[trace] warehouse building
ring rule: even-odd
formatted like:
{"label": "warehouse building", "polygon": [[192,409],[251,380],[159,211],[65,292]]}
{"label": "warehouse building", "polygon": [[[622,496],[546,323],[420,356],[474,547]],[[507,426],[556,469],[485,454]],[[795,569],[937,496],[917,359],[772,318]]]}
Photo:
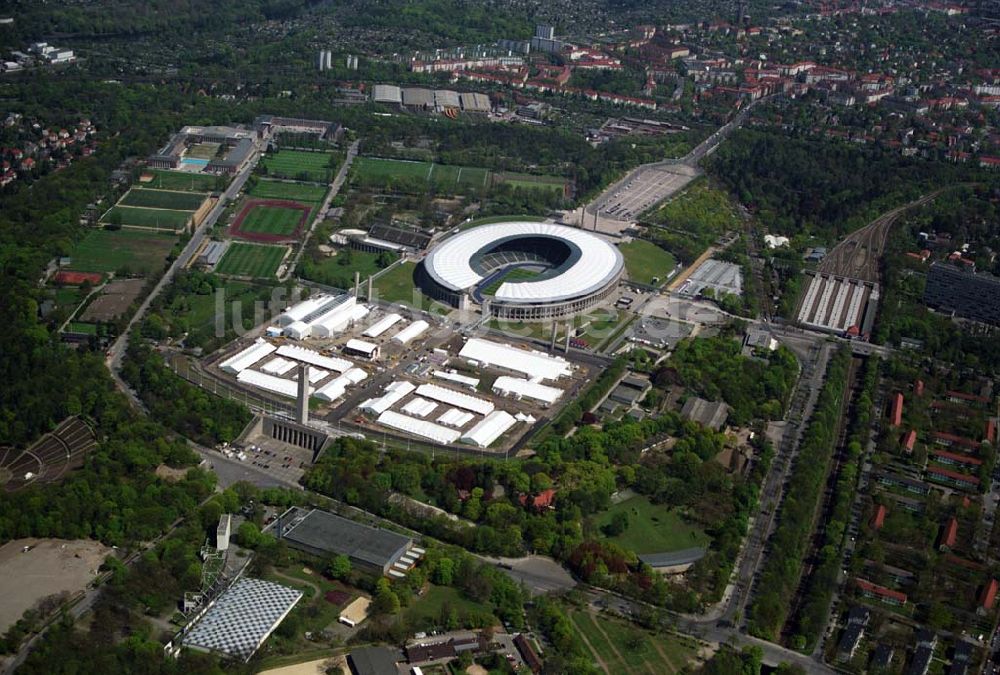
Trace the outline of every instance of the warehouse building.
{"label": "warehouse building", "polygon": [[403,101],[401,89],[397,86],[384,84],[375,84],[373,94],[373,102],[391,105],[401,105]]}
{"label": "warehouse building", "polygon": [[388,530],[373,528],[324,511],[314,509],[307,511],[293,506],[281,516],[268,530],[294,548],[322,558],[338,555],[347,555],[353,567],[369,572],[385,575],[394,569],[407,568],[406,562],[396,565],[403,559],[410,561],[411,566],[415,556],[412,538]]}

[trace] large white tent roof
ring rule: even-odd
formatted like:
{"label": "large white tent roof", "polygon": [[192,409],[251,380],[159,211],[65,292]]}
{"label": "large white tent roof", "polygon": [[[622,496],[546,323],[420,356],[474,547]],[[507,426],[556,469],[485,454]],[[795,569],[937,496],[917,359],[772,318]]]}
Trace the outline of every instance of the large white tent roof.
{"label": "large white tent roof", "polygon": [[478,285],[485,277],[473,268],[472,261],[477,254],[489,250],[501,241],[527,237],[556,239],[577,252],[570,264],[557,275],[535,280],[502,283],[493,295],[496,299],[509,302],[554,302],[586,295],[603,287],[613,278],[620,274],[624,265],[623,256],[615,246],[596,235],[580,229],[547,223],[514,221],[478,226],[453,236],[431,250],[424,261],[425,269],[437,283],[453,291],[464,291]]}
{"label": "large white tent roof", "polygon": [[460,437],[461,432],[424,420],[418,419],[388,410],[380,414],[378,419],[379,423],[411,434],[423,437],[442,444],[453,443]]}
{"label": "large white tent roof", "polygon": [[428,322],[421,320],[416,320],[393,336],[392,340],[401,344],[406,344],[413,339],[419,336],[429,328]]}
{"label": "large white tent roof", "polygon": [[275,351],[276,347],[259,337],[255,343],[226,360],[220,364],[220,368],[230,373],[237,374]]}
{"label": "large white tent roof", "polygon": [[370,326],[363,332],[363,336],[372,338],[376,338],[400,321],[404,318],[399,313],[390,313]]}
{"label": "large white tent roof", "polygon": [[462,357],[479,363],[498,367],[523,374],[533,381],[554,380],[571,374],[571,364],[563,358],[548,355],[541,352],[522,349],[509,345],[471,337],[465,344],[459,354]]}
{"label": "large white tent roof", "polygon": [[[255,370],[247,369],[240,372],[237,377],[239,382],[269,391],[284,396],[291,398],[296,398],[298,393],[298,383],[293,380],[285,379],[266,374]],[[310,396],[313,392],[313,389],[310,385],[309,390]]]}
{"label": "large white tent roof", "polygon": [[524,397],[550,404],[558,400],[563,394],[564,390],[524,379],[507,376],[500,376],[494,381],[493,390],[505,395],[514,395],[518,397]]}
{"label": "large white tent roof", "polygon": [[416,389],[415,385],[405,380],[397,380],[386,386],[384,393],[381,397],[373,398],[364,401],[360,406],[361,410],[366,410],[379,415],[390,408]]}
{"label": "large white tent roof", "polygon": [[461,436],[463,442],[472,444],[482,448],[487,448],[498,438],[509,429],[516,424],[516,419],[506,411],[496,410],[490,414]]}
{"label": "large white tent roof", "polygon": [[487,415],[495,409],[494,404],[490,401],[472,396],[433,384],[421,384],[417,389],[417,394],[426,398],[483,415]]}
{"label": "large white tent roof", "polygon": [[353,363],[345,359],[334,357],[326,356],[316,351],[305,348],[292,345],[282,345],[277,351],[278,355],[292,359],[328,370],[339,372],[344,372],[355,366]]}

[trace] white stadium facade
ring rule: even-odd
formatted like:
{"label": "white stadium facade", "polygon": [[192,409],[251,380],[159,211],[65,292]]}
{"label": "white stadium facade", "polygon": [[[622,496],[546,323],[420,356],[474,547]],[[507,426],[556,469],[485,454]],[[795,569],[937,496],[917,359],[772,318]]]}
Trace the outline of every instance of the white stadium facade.
{"label": "white stadium facade", "polygon": [[615,290],[625,270],[623,256],[614,245],[595,235],[580,229],[547,223],[514,221],[479,226],[459,233],[445,240],[430,251],[419,268],[418,281],[427,295],[461,309],[477,303],[484,312],[499,318],[518,320],[540,320],[573,315],[599,303]]}

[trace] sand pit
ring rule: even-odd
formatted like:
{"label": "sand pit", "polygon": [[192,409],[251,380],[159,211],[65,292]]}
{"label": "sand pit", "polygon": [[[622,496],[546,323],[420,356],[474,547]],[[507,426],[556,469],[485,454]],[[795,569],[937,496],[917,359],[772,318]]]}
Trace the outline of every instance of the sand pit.
{"label": "sand pit", "polygon": [[[0,632],[4,632],[20,618],[26,610],[30,609],[46,597],[62,593],[74,594],[83,590],[96,575],[98,568],[112,549],[91,540],[19,539],[7,543],[0,548],[0,595],[4,600],[0,605]],[[31,550],[23,552],[24,546],[32,546]]]}
{"label": "sand pit", "polygon": [[263,671],[257,675],[325,675],[328,669],[336,666],[346,673],[347,667],[345,656],[335,656],[293,665],[281,667]]}

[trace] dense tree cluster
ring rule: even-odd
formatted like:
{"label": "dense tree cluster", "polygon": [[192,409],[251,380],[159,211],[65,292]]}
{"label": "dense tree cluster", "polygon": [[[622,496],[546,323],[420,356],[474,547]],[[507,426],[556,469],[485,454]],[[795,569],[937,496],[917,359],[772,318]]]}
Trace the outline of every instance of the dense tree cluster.
{"label": "dense tree cluster", "polygon": [[670,359],[654,376],[657,382],[669,383],[674,380],[685,385],[700,396],[710,400],[723,400],[732,407],[730,415],[732,423],[743,426],[755,419],[774,420],[782,416],[798,374],[798,363],[790,350],[783,346],[768,354],[765,360],[742,356],[740,342],[726,337],[685,340],[678,344]]}
{"label": "dense tree cluster", "polygon": [[791,601],[799,585],[802,567],[814,528],[817,506],[822,494],[837,436],[850,358],[846,349],[836,353],[831,359],[826,372],[826,380],[799,448],[793,471],[778,513],[778,526],[770,541],[769,554],[757,584],[758,592],[749,610],[749,626],[751,634],[775,641],[788,617]]}

